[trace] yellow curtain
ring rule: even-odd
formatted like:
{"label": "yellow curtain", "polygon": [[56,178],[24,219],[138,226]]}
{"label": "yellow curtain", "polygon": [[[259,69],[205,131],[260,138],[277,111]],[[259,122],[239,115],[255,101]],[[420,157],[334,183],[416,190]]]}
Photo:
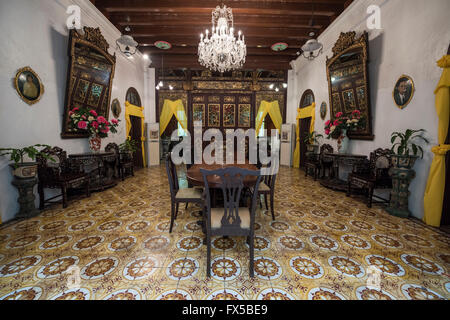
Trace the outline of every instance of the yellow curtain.
{"label": "yellow curtain", "polygon": [[173,101],[165,99],[163,109],[160,116],[160,135],[162,136],[168,125],[174,115],[178,121],[183,129],[183,130],[187,131],[187,116],[183,104],[182,100]]}
{"label": "yellow curtain", "polygon": [[262,101],[256,118],[256,134],[258,134],[262,126],[264,120],[267,115],[268,114],[269,114],[276,128],[277,129],[281,131],[282,122],[283,122],[280,110],[278,101],[269,102],[265,101]]}
{"label": "yellow curtain", "polygon": [[314,102],[308,107],[300,109],[298,109],[297,119],[296,140],[296,147],[294,153],[293,159],[294,165],[293,163],[294,168],[299,168],[300,162],[300,146],[301,142],[300,131],[300,125],[299,120],[311,117],[311,123],[310,130],[311,134],[314,131],[315,127],[315,108],[316,106]]}
{"label": "yellow curtain", "polygon": [[440,145],[432,148],[432,151],[435,155],[431,166],[424,198],[424,216],[423,221],[427,224],[436,227],[440,226],[444,198],[445,182],[445,159],[446,153],[450,151],[450,145],[444,145],[449,127],[450,99],[450,55],[447,55],[438,61],[438,66],[444,69],[442,76],[435,92],[436,97],[435,100],[436,108],[439,119],[438,128],[438,142]]}
{"label": "yellow curtain", "polygon": [[143,166],[146,167],[145,144],[146,139],[145,136],[145,124],[144,107],[140,107],[133,105],[127,101],[125,103],[126,109],[125,114],[127,139],[131,138],[130,134],[132,125],[131,121],[130,116],[133,116],[138,117],[142,119],[141,123],[142,127],[142,135],[141,139],[142,147]]}

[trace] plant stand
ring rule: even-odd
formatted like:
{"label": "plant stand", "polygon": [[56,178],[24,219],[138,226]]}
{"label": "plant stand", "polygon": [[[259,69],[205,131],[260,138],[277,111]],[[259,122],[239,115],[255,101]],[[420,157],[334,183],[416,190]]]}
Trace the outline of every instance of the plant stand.
{"label": "plant stand", "polygon": [[393,188],[392,188],[390,204],[385,210],[392,215],[399,217],[405,218],[409,217],[411,213],[408,207],[408,199],[410,194],[409,190],[409,186],[413,178],[415,178],[416,174],[414,170],[406,168],[397,168],[393,167],[395,168],[391,168],[389,174],[391,175],[392,179]]}
{"label": "plant stand", "polygon": [[19,212],[16,214],[16,218],[31,218],[36,216],[40,214],[40,212],[35,206],[35,196],[33,190],[38,181],[36,177],[31,178],[21,179],[14,177],[12,184],[17,188],[19,192],[19,196],[18,201],[20,208]]}

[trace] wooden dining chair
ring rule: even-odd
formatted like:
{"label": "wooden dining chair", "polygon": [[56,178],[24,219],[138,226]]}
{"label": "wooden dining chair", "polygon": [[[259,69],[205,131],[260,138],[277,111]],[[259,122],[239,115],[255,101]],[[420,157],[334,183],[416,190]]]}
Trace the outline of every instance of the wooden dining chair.
{"label": "wooden dining chair", "polygon": [[[265,207],[266,205],[266,210],[269,210],[268,201],[268,197],[270,197],[270,208],[272,216],[273,221],[275,221],[274,202],[275,186],[277,175],[278,174],[272,173],[273,174],[269,175],[262,176],[262,180],[259,187],[258,192],[258,200],[260,204],[261,209],[262,208],[261,195],[264,197]],[[250,188],[250,194],[253,194],[254,192],[253,188]]]}
{"label": "wooden dining chair", "polygon": [[[256,203],[261,177],[260,172],[256,171],[233,167],[210,171],[201,169],[205,187],[206,205],[206,209],[204,213],[204,222],[206,226],[207,260],[207,276],[211,278],[211,240],[212,236],[246,236],[250,249],[250,276],[254,278],[254,232]],[[212,208],[210,192],[208,181],[209,176],[219,177],[218,191],[222,190],[224,203],[223,208]],[[253,187],[256,192],[254,192],[248,207],[240,207],[240,201],[245,189],[244,180],[248,177],[257,178]]]}
{"label": "wooden dining chair", "polygon": [[197,188],[186,188],[180,189],[179,186],[178,177],[176,167],[171,158],[171,154],[170,153],[166,155],[165,161],[166,169],[168,177],[169,184],[171,197],[171,216],[170,233],[172,233],[174,223],[178,215],[179,207],[179,203],[195,203],[199,204],[203,209],[204,205],[204,198],[202,194],[202,190]]}

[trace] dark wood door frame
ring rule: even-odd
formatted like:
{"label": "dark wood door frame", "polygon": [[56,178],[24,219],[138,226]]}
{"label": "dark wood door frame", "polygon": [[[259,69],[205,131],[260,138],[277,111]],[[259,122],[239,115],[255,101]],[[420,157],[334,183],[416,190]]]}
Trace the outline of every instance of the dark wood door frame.
{"label": "dark wood door frame", "polygon": [[304,168],[305,167],[306,153],[307,150],[306,145],[304,142],[304,136],[310,132],[312,117],[307,118],[299,119],[299,123],[298,123],[300,130],[299,129],[300,137],[300,165],[299,163],[300,168]]}

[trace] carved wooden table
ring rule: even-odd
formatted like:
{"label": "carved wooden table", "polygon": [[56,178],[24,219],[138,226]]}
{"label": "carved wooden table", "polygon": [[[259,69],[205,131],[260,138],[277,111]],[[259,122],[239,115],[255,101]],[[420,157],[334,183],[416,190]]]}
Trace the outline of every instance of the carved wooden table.
{"label": "carved wooden table", "polygon": [[335,190],[340,191],[347,191],[348,185],[347,181],[340,179],[339,174],[340,166],[343,165],[353,166],[362,164],[366,159],[367,161],[367,156],[361,155],[342,154],[336,153],[330,154],[332,153],[325,153],[322,158],[326,161],[333,161],[333,178],[328,178],[322,179],[320,182],[322,186]]}
{"label": "carved wooden table", "polygon": [[69,159],[73,162],[79,164],[82,166],[81,170],[90,175],[90,191],[101,191],[113,187],[117,185],[116,175],[117,171],[117,155],[113,152],[102,152],[100,153],[89,153],[69,155]]}

